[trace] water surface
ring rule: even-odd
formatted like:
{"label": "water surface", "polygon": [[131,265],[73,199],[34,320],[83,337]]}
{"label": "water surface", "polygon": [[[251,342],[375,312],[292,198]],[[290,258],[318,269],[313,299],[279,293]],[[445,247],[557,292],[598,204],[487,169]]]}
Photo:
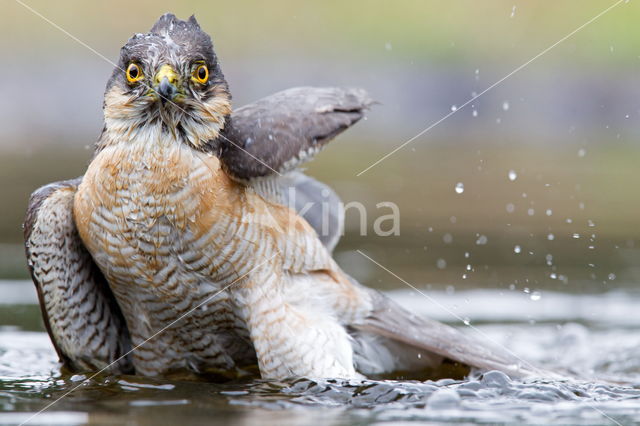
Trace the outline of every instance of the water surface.
{"label": "water surface", "polygon": [[[494,290],[453,292],[427,291],[429,299],[409,291],[397,291],[389,294],[411,310],[459,326],[467,332],[506,346],[525,360],[553,369],[573,372],[579,379],[556,380],[544,379],[511,380],[499,372],[477,374],[463,381],[352,381],[330,380],[317,381],[302,379],[280,382],[255,381],[221,384],[177,382],[136,377],[99,375],[86,382],[91,373],[71,375],[61,371],[48,337],[41,327],[34,292],[29,282],[0,282],[0,344],[0,424],[19,424],[31,418],[29,424],[216,424],[243,425],[256,424],[291,425],[437,424],[579,424],[583,425],[640,424],[640,317],[637,313],[640,294],[629,290],[598,294],[577,295],[547,292],[533,294]],[[55,404],[36,417],[32,416],[56,400]]]}

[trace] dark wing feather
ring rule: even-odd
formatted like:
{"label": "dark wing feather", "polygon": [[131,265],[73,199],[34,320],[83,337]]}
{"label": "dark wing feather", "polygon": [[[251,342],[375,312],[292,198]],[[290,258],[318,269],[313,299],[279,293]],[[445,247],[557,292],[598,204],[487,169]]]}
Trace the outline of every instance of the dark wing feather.
{"label": "dark wing feather", "polygon": [[[127,352],[131,348],[130,338],[122,315],[105,279],[83,244],[78,234],[73,217],[73,199],[81,178],[73,180],[53,183],[34,192],[30,199],[24,225],[25,247],[30,272],[37,291],[45,325],[61,361],[72,370],[92,370],[106,367]],[[107,369],[113,373],[129,373],[133,370],[129,358],[123,358]]]}
{"label": "dark wing feather", "polygon": [[[362,323],[352,326],[357,330],[385,338],[403,345],[397,348],[405,352],[407,348],[425,350],[431,358],[435,355],[456,361],[466,365],[484,370],[499,370],[513,377],[532,376],[561,377],[556,373],[542,370],[519,358],[507,350],[484,340],[475,339],[454,328],[430,319],[412,314],[384,295],[371,289],[367,289],[371,296],[373,308],[369,316]],[[384,340],[378,344],[385,345]]]}
{"label": "dark wing feather", "polygon": [[220,142],[222,163],[229,174],[238,179],[245,181],[251,179],[289,171],[313,157],[326,143],[361,119],[372,102],[366,91],[359,89],[299,87],[286,90],[272,95],[238,109],[233,113],[223,132]]}

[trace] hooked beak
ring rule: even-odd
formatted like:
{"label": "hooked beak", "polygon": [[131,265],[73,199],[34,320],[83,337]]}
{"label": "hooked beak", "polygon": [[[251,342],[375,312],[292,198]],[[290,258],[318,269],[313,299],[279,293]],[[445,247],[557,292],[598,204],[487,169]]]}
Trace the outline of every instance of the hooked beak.
{"label": "hooked beak", "polygon": [[159,96],[163,105],[168,101],[173,102],[178,93],[178,90],[176,86],[178,79],[178,75],[174,68],[167,64],[165,64],[159,69],[154,78],[154,89]]}

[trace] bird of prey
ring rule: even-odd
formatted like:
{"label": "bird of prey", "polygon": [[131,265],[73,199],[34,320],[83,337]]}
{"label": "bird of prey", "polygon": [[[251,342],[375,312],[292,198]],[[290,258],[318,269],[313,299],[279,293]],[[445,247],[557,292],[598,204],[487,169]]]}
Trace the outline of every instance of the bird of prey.
{"label": "bird of prey", "polygon": [[[82,178],[48,185],[32,194],[25,223],[26,254],[51,339],[64,363],[74,370],[108,368],[111,372],[171,377],[239,377],[257,371],[263,379],[279,379],[288,377],[351,378],[430,369],[451,361],[470,367],[501,370],[513,376],[539,373],[513,356],[443,324],[411,314],[380,293],[355,282],[333,260],[331,252],[342,229],[337,195],[327,187],[296,170],[330,140],[360,119],[371,101],[363,90],[299,88],[278,93],[232,112],[229,90],[209,37],[192,17],[185,22],[167,13],[145,34],[135,34],[121,50],[119,62],[107,84],[104,100],[104,127],[90,165]],[[303,199],[330,204],[330,232],[322,232],[317,210],[305,220],[298,202],[289,207],[289,187]]]}

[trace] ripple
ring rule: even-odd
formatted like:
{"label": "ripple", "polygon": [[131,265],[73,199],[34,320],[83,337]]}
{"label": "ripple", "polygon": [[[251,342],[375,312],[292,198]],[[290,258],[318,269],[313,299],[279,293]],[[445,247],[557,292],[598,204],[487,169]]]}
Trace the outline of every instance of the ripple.
{"label": "ripple", "polygon": [[[568,372],[577,379],[562,380],[536,379],[514,380],[497,371],[475,373],[465,380],[414,381],[404,380],[331,380],[249,381],[220,384],[170,381],[130,376],[101,375],[90,379],[92,373],[68,374],[60,371],[60,365],[46,333],[11,329],[0,329],[0,424],[18,424],[42,408],[73,390],[71,394],[56,403],[56,412],[38,417],[37,424],[117,424],[142,422],[151,424],[168,423],[207,423],[231,425],[262,424],[337,424],[401,423],[408,422],[505,424],[614,424],[611,418],[623,425],[640,423],[640,325],[636,313],[639,300],[636,294],[568,295],[549,292],[536,303],[525,295],[486,292],[435,293],[435,298],[445,306],[456,304],[460,315],[470,318],[483,334],[527,360],[553,370]],[[431,306],[413,297],[414,311],[430,310]],[[447,321],[446,312],[432,311],[432,316]],[[402,300],[409,292],[393,295]],[[474,331],[458,324],[466,332]]]}

